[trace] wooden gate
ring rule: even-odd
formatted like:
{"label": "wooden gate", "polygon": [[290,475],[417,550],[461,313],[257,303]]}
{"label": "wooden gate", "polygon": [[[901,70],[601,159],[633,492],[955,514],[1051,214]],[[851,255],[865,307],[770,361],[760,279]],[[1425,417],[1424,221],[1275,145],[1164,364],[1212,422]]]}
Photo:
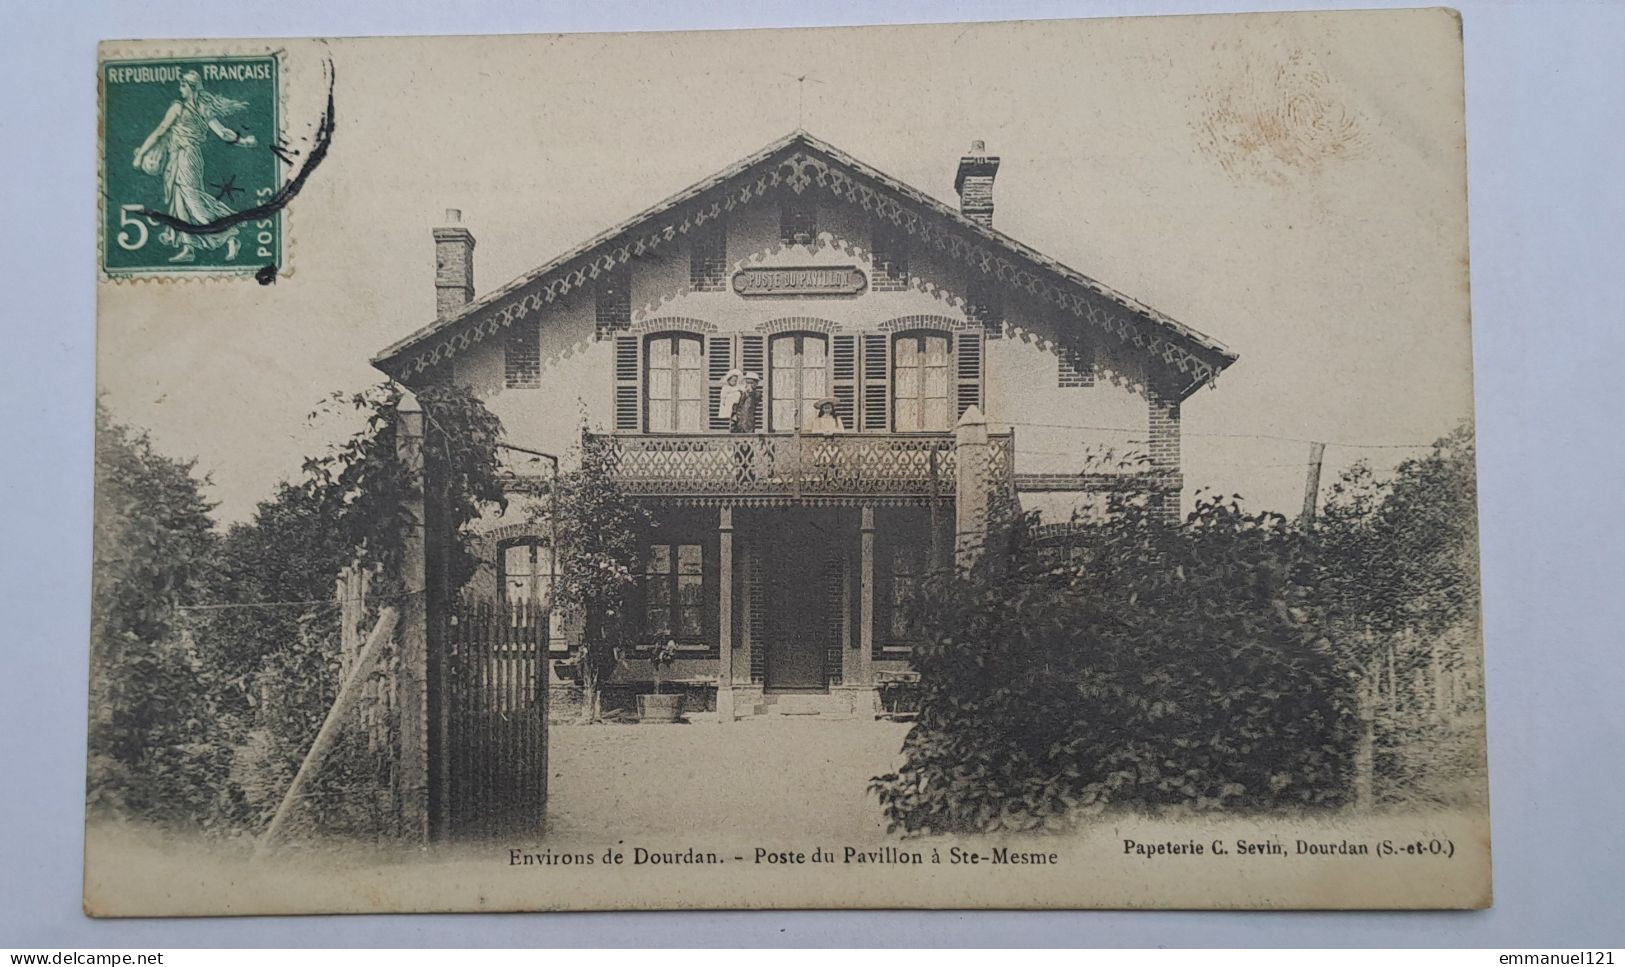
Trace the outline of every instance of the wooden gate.
{"label": "wooden gate", "polygon": [[440,691],[443,743],[442,774],[446,835],[455,839],[534,838],[543,833],[547,788],[547,612],[533,602],[508,603],[465,599],[454,604],[446,618],[444,687]]}

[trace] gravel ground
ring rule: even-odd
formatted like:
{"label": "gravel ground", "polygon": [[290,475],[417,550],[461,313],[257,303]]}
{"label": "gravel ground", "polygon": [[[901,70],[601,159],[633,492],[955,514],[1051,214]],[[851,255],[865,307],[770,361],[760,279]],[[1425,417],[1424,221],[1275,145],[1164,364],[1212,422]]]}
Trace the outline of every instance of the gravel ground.
{"label": "gravel ground", "polygon": [[548,824],[550,836],[565,840],[597,840],[635,835],[760,832],[851,838],[883,835],[883,820],[877,800],[866,790],[871,777],[895,770],[907,724],[766,716],[725,725],[713,722],[673,725],[551,725]]}

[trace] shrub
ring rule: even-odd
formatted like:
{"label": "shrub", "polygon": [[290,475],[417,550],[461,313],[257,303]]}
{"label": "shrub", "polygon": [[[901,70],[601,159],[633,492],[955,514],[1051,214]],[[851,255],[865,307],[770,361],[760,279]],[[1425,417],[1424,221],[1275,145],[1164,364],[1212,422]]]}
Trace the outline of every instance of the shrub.
{"label": "shrub", "polygon": [[1304,538],[1279,515],[1245,513],[1237,503],[1202,497],[1184,525],[1167,525],[1142,508],[1122,505],[1105,521],[1076,528],[1079,556],[1036,545],[1016,526],[1008,559],[994,555],[968,575],[942,575],[929,582],[912,610],[925,643],[914,652],[923,694],[919,720],[904,741],[905,762],[899,772],[873,780],[891,828],[909,833],[1058,829],[1110,807],[1192,810],[1336,806],[1347,798],[1356,728],[1353,697],[1346,667],[1314,628]]}
{"label": "shrub", "polygon": [[230,725],[221,721],[214,698],[219,689],[218,676],[200,659],[182,618],[184,608],[197,602],[201,580],[216,545],[209,510],[192,463],[173,460],[155,452],[147,435],[118,424],[98,402],[96,413],[96,486],[87,795],[91,810],[174,824],[212,826],[224,802],[230,753],[216,738]]}
{"label": "shrub", "polygon": [[602,718],[602,687],[621,666],[624,645],[629,641],[634,619],[626,607],[638,587],[639,540],[651,521],[648,512],[625,494],[614,481],[612,454],[603,446],[588,441],[584,426],[579,465],[560,479],[558,496],[560,577],[557,588],[558,606],[583,617],[582,635],[569,660],[585,692],[581,720],[590,723]]}

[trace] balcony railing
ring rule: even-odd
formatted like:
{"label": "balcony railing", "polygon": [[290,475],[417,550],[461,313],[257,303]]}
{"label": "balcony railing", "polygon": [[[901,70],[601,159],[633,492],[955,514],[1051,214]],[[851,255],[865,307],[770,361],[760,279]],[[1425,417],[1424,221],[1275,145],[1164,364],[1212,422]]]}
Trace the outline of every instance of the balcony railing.
{"label": "balcony railing", "polygon": [[[778,434],[692,434],[590,435],[587,442],[607,448],[615,480],[630,495],[705,496],[713,495],[951,497],[955,494],[959,454],[953,434],[810,434],[782,433]],[[987,479],[992,486],[1008,486],[1013,469],[1013,433],[989,434]]]}

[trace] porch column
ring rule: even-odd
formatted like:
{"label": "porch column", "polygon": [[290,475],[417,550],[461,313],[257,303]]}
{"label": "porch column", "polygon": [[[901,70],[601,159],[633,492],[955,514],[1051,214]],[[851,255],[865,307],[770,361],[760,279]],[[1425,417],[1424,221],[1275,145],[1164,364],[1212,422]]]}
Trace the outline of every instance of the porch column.
{"label": "porch column", "polygon": [[860,537],[860,556],[859,637],[858,684],[866,686],[874,684],[873,667],[875,571],[875,518],[873,505],[866,505],[861,508]]}
{"label": "porch column", "polygon": [[735,717],[733,682],[733,625],[734,619],[733,596],[734,573],[733,550],[733,507],[724,504],[719,511],[719,617],[718,624],[719,646],[719,663],[717,685],[717,712],[720,722],[733,722]]}

